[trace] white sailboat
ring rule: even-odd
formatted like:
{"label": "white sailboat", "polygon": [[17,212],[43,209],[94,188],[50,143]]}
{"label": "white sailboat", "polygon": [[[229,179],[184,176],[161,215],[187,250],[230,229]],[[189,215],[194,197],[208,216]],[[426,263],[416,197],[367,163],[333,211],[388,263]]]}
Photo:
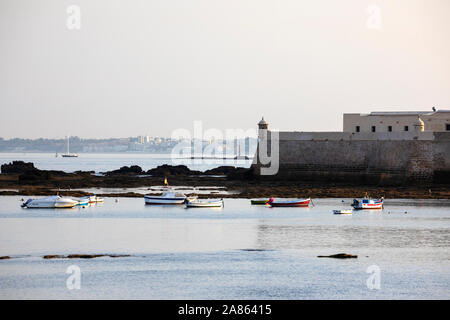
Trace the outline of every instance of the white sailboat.
{"label": "white sailboat", "polygon": [[62,157],[78,157],[78,154],[74,153],[70,153],[69,144],[69,136],[67,136],[67,152],[66,154],[62,154]]}

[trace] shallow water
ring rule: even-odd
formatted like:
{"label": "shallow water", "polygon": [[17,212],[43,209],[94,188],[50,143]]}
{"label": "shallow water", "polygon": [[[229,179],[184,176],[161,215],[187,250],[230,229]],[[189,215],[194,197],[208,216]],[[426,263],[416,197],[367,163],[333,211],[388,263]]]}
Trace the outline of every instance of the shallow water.
{"label": "shallow water", "polygon": [[[105,203],[77,209],[20,209],[21,197],[3,196],[0,200],[0,256],[11,255],[10,260],[0,260],[0,299],[26,299],[33,298],[56,299],[247,299],[450,299],[450,200],[386,200],[385,210],[357,212],[352,215],[332,215],[332,209],[349,208],[350,199],[316,199],[312,208],[271,208],[264,206],[251,206],[249,199],[225,199],[225,208],[196,208],[186,209],[182,206],[146,206],[141,198],[106,198]],[[90,259],[42,259],[45,254],[80,254],[130,254],[130,257],[115,258],[105,257]],[[81,290],[68,290],[66,268],[75,264],[81,268]],[[380,268],[380,289],[369,289],[365,283],[370,274],[365,271],[373,264]],[[342,260],[316,257],[342,252],[358,255],[357,259]]]}
{"label": "shallow water", "polygon": [[224,165],[242,167],[250,167],[252,160],[216,159],[182,159],[172,158],[170,154],[138,154],[126,153],[112,154],[102,153],[98,154],[82,153],[76,158],[65,158],[60,156],[56,157],[54,153],[0,153],[0,165],[6,163],[16,160],[21,160],[27,162],[33,162],[36,168],[43,170],[58,170],[67,172],[82,171],[87,171],[104,172],[118,169],[123,166],[137,165],[146,171],[163,164],[176,165],[185,165],[192,170],[204,171]]}

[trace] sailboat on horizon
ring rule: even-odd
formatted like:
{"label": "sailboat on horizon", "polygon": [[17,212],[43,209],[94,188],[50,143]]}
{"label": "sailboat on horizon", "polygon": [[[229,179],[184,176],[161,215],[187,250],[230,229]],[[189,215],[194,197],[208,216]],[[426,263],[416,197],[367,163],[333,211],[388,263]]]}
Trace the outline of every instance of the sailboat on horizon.
{"label": "sailboat on horizon", "polygon": [[70,153],[69,140],[69,136],[67,136],[67,153],[63,154],[62,153],[62,157],[69,157],[73,158],[74,157],[78,157],[78,154],[74,153]]}

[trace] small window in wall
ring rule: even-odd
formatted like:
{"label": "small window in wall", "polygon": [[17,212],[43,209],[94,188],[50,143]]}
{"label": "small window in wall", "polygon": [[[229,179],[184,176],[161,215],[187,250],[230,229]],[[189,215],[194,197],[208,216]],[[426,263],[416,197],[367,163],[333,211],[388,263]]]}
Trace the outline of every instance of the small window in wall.
{"label": "small window in wall", "polygon": [[392,126],[388,126],[388,132],[392,132]]}
{"label": "small window in wall", "polygon": [[450,124],[446,124],[446,131],[450,131]]}
{"label": "small window in wall", "polygon": [[408,126],[404,126],[404,131],[409,131],[409,127]]}
{"label": "small window in wall", "polygon": [[360,126],[356,126],[356,129],[355,127],[356,132],[360,132]]}
{"label": "small window in wall", "polygon": [[372,132],[376,132],[376,126],[372,126],[371,129]]}

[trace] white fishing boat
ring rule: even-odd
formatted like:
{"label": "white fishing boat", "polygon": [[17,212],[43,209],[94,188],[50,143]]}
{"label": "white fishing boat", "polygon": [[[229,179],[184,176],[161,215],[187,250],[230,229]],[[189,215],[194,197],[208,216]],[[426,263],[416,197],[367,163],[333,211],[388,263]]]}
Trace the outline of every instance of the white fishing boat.
{"label": "white fishing boat", "polygon": [[383,207],[384,199],[383,197],[379,199],[372,199],[365,197],[361,199],[355,199],[353,200],[352,207],[357,210],[368,209],[382,209]]}
{"label": "white fishing boat", "polygon": [[347,209],[343,210],[333,210],[333,214],[351,214],[354,212],[350,209]]}
{"label": "white fishing boat", "polygon": [[70,153],[69,142],[69,137],[67,137],[67,152],[66,154],[62,154],[62,157],[69,157],[74,158],[72,157],[77,157],[79,156],[75,153]]}
{"label": "white fishing boat", "polygon": [[189,208],[198,208],[217,207],[223,207],[224,205],[224,200],[222,199],[213,199],[211,200],[202,200],[186,201],[186,207]]}
{"label": "white fishing boat", "polygon": [[62,197],[57,195],[58,196],[51,196],[39,199],[29,199],[21,205],[23,206],[21,207],[28,208],[71,208],[77,205],[78,205],[79,201],[74,200],[74,199]]}
{"label": "white fishing boat", "polygon": [[164,183],[163,192],[161,196],[147,195],[144,196],[145,204],[155,204],[172,205],[176,205],[183,204],[188,201],[193,201],[197,199],[197,197],[187,197],[184,193],[174,191],[168,184],[167,178],[165,178]]}
{"label": "white fishing boat", "polygon": [[144,196],[145,203],[148,204],[160,204],[173,205],[184,204],[186,200],[192,201],[196,199],[196,197],[188,197],[182,193],[180,192],[176,192],[170,188],[166,188],[163,192],[161,196],[147,195]]}

